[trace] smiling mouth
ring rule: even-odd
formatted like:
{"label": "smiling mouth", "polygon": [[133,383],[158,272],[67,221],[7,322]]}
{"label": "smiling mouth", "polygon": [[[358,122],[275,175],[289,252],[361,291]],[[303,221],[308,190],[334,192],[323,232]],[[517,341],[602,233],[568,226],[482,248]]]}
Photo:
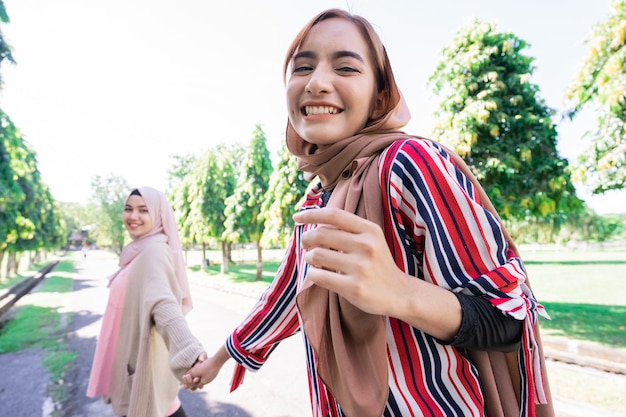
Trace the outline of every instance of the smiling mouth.
{"label": "smiling mouth", "polygon": [[332,106],[304,106],[302,111],[305,116],[318,115],[332,115],[340,113],[342,110]]}

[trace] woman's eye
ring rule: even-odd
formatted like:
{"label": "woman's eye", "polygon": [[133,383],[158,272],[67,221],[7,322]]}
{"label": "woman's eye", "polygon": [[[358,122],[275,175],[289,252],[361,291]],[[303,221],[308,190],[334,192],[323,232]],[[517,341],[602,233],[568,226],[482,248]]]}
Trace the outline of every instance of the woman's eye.
{"label": "woman's eye", "polygon": [[141,213],[143,214],[148,213],[148,210],[146,209],[141,209],[140,212]]}
{"label": "woman's eye", "polygon": [[293,71],[294,73],[310,71],[313,69],[311,66],[305,65],[302,65],[295,67]]}
{"label": "woman's eye", "polygon": [[360,72],[356,69],[352,67],[339,67],[337,70],[337,71],[342,72],[353,72],[357,73]]}

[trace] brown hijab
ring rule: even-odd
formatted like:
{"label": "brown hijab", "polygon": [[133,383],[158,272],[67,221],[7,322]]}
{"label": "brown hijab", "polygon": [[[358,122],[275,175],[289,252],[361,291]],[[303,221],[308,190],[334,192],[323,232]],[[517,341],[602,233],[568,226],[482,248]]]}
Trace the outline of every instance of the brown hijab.
{"label": "brown hijab", "polygon": [[[381,417],[388,396],[387,375],[386,326],[384,317],[363,312],[338,295],[305,280],[296,299],[306,334],[318,356],[318,373],[348,416]],[[397,128],[405,125],[410,116],[408,108],[398,91],[394,89],[396,99],[392,109],[385,111],[384,117],[370,124],[355,135],[322,148],[304,141],[294,130],[289,122],[287,129],[287,145],[290,151],[298,157],[299,168],[310,178],[319,177],[325,190],[333,190],[328,206],[341,208],[383,226],[382,197],[378,179],[378,160],[380,153],[402,134]]]}

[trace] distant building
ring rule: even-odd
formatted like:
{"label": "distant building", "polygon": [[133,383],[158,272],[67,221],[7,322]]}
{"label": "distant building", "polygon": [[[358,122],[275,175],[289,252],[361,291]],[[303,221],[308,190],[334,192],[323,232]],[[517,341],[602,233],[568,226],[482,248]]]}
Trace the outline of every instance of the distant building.
{"label": "distant building", "polygon": [[67,245],[68,249],[73,250],[78,250],[82,248],[83,244],[87,242],[87,237],[88,233],[85,231],[80,232],[76,231],[70,234],[67,241]]}

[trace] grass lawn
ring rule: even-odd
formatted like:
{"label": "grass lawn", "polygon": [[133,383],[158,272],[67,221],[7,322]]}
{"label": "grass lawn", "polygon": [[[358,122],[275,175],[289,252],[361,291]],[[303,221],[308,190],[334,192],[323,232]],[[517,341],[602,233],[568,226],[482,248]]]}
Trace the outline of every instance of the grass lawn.
{"label": "grass lawn", "polygon": [[542,329],[552,334],[597,342],[607,345],[626,348],[626,248],[606,250],[562,250],[522,251],[530,282],[537,298],[546,308],[553,320],[541,320]]}
{"label": "grass lawn", "polygon": [[63,259],[45,278],[37,292],[29,294],[28,301],[23,302],[21,306],[15,309],[11,320],[3,324],[0,328],[0,354],[31,348],[44,348],[44,364],[50,373],[52,381],[59,383],[53,386],[49,393],[56,401],[64,395],[63,377],[67,367],[74,359],[76,354],[68,350],[64,332],[65,324],[59,307],[63,306],[63,295],[72,291],[74,268],[72,262]]}

